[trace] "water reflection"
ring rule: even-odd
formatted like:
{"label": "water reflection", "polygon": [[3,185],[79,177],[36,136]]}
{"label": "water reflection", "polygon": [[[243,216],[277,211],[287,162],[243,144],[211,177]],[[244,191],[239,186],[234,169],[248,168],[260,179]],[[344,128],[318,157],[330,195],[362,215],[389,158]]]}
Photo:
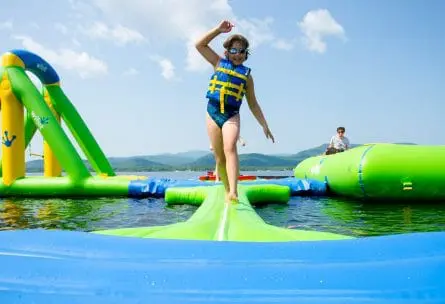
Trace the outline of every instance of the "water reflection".
{"label": "water reflection", "polygon": [[325,231],[355,236],[370,236],[400,233],[435,231],[445,231],[445,203],[436,203],[378,202],[366,202],[341,198],[315,198],[293,197],[287,206],[273,206],[256,209],[266,222],[279,226],[297,229]]}
{"label": "water reflection", "polygon": [[428,231],[441,231],[445,230],[445,204],[441,202],[368,202],[349,200],[331,199],[326,202],[325,213],[338,221],[343,221],[344,224],[348,226],[355,235],[382,235],[396,233],[425,232]]}
{"label": "water reflection", "polygon": [[164,200],[152,199],[145,199],[141,200],[121,198],[83,199],[9,199],[0,200],[0,230],[29,229],[37,228],[88,231],[113,228],[164,225],[183,221],[189,218],[197,208],[193,206],[177,206],[167,207]]}
{"label": "water reflection", "polygon": [[[265,204],[255,207],[256,211],[266,222],[276,226],[307,230],[324,231],[356,236],[363,236],[384,235],[398,233],[433,231],[445,231],[445,203],[384,203],[365,202],[341,198],[311,197],[292,197],[288,204]],[[81,199],[18,199],[0,199],[0,230],[41,228],[86,231],[131,227],[139,227],[165,225],[185,221],[196,211],[197,206],[181,205],[168,206],[163,199],[137,199],[119,198]]]}
{"label": "water reflection", "polygon": [[2,208],[0,211],[0,218],[4,225],[1,229],[18,229],[27,228],[29,224],[27,217],[25,217],[25,210],[21,205],[17,204],[10,200],[4,200]]}

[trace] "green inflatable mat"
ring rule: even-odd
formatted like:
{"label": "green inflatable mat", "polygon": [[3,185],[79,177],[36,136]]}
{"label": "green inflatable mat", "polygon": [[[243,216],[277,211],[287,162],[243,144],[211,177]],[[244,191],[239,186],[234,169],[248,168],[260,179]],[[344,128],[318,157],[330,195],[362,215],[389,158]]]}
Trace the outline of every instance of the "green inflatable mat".
{"label": "green inflatable mat", "polygon": [[164,226],[129,228],[95,231],[94,233],[129,237],[196,240],[231,241],[272,242],[297,241],[338,240],[353,238],[348,236],[326,232],[286,229],[267,224],[253,209],[250,202],[258,204],[263,203],[287,203],[290,197],[289,188],[285,186],[273,185],[239,185],[239,204],[225,203],[225,192],[223,186],[183,188],[168,188],[165,198],[167,203],[172,204],[184,203],[200,205],[197,210],[187,221]]}

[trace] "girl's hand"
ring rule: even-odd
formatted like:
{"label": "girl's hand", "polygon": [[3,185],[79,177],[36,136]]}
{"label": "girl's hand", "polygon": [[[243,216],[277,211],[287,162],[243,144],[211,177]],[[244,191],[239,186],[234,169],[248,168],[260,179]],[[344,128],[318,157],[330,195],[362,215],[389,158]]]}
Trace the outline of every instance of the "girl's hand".
{"label": "girl's hand", "polygon": [[228,20],[224,20],[219,24],[218,29],[221,33],[226,33],[231,31],[234,26],[234,25],[229,22]]}
{"label": "girl's hand", "polygon": [[264,127],[263,130],[265,134],[266,138],[271,139],[273,143],[275,142],[274,137],[271,132],[269,128],[268,127]]}

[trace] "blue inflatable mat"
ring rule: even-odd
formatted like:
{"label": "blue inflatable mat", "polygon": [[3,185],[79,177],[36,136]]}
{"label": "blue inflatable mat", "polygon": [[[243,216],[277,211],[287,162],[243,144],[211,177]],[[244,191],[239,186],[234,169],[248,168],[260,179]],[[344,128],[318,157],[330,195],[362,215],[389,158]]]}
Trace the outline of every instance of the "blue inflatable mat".
{"label": "blue inflatable mat", "polygon": [[445,233],[424,233],[374,237],[340,241],[261,243],[165,240],[130,238],[99,235],[81,232],[30,230],[0,232],[0,303],[16,304],[21,303],[47,304],[54,303],[120,303],[347,303],[445,303]]}
{"label": "blue inflatable mat", "polygon": [[[164,178],[149,178],[147,179],[131,181],[129,185],[129,197],[164,197],[166,190],[171,187],[186,187],[209,186],[213,186],[220,183],[196,180],[179,180]],[[327,190],[326,184],[323,182],[308,179],[286,178],[280,179],[261,180],[249,181],[243,181],[242,185],[259,184],[272,184],[285,186],[289,187],[292,196],[303,195],[311,195],[318,196],[325,195]]]}

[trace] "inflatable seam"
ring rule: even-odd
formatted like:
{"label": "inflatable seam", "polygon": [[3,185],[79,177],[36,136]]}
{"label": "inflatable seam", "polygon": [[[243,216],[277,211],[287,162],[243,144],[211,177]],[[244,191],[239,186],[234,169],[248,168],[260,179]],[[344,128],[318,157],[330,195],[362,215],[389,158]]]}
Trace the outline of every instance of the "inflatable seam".
{"label": "inflatable seam", "polygon": [[364,199],[367,195],[366,194],[365,187],[363,179],[363,165],[365,158],[366,154],[376,145],[370,145],[363,153],[361,157],[359,162],[358,173],[358,180],[359,186],[363,194]]}

